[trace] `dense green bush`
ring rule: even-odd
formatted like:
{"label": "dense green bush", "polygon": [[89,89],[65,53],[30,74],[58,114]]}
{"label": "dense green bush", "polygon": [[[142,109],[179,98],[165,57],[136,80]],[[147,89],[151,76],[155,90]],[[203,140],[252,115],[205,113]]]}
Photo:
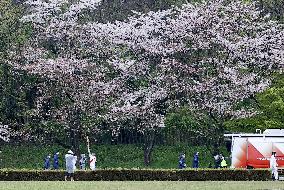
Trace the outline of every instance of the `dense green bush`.
{"label": "dense green bush", "polygon": [[[55,151],[59,151],[60,165],[61,170],[65,165],[64,154],[69,150],[57,145],[39,145],[24,144],[20,145],[2,145],[0,149],[2,152],[0,155],[1,162],[0,163],[0,168],[29,169],[43,169],[43,159],[48,153],[52,156]],[[96,153],[97,157],[97,166],[99,169],[114,168],[145,168],[143,160],[143,145],[95,145],[91,147],[91,151]],[[194,152],[199,151],[200,155],[200,167],[207,168],[210,162],[214,165],[213,162],[212,152],[210,147],[202,146],[192,146],[179,144],[181,145],[169,146],[155,146],[152,157],[152,162],[149,168],[166,169],[174,169],[178,167],[178,157],[181,152],[186,152],[186,164],[191,168]],[[81,145],[81,153],[87,153],[86,146]],[[229,153],[223,150],[224,155],[228,156]],[[231,160],[228,159],[228,165]]]}
{"label": "dense green bush", "polygon": [[[243,181],[247,180],[264,181],[269,180],[271,176],[269,170],[235,170],[227,169],[223,170],[213,169],[209,169],[201,170],[203,169],[193,170],[147,170],[107,169],[108,170],[84,171],[77,171],[75,174],[75,180],[82,181],[152,181],[156,180],[161,181],[208,181],[206,180],[215,181]],[[63,180],[64,178],[65,171],[41,171],[33,170],[29,171],[21,170],[0,170],[0,180],[5,181],[54,181]]]}

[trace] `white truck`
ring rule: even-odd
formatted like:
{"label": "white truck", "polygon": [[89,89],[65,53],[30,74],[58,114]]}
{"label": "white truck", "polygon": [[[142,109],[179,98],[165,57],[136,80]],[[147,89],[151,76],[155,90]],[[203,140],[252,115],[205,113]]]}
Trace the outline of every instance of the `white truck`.
{"label": "white truck", "polygon": [[231,139],[231,158],[232,156],[231,164],[231,168],[269,168],[269,160],[271,156],[272,152],[276,152],[276,158],[279,168],[284,167],[284,129],[267,129],[262,133],[258,129],[259,133],[245,134],[240,133],[238,134],[225,134],[224,136]]}

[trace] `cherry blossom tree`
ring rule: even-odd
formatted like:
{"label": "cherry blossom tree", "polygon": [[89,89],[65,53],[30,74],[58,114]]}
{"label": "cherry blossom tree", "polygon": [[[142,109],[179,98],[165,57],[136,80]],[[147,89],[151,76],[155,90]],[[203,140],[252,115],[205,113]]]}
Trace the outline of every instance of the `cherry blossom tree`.
{"label": "cherry blossom tree", "polygon": [[[82,19],[89,9],[93,11],[100,2],[93,0],[80,0],[73,4],[63,0],[54,0],[46,1],[38,0],[25,2],[30,6],[30,13],[22,18],[22,22],[31,22],[35,30],[34,38],[27,44],[20,56],[15,56],[16,61],[11,63],[15,68],[28,71],[45,79],[40,88],[38,103],[38,114],[49,97],[60,94],[65,101],[64,105],[45,113],[70,126],[70,116],[75,114],[79,118],[83,113],[95,118],[100,118],[107,122],[110,130],[116,135],[126,122],[134,128],[146,134],[148,138],[145,148],[145,165],[149,164],[156,128],[164,126],[164,118],[167,110],[185,104],[196,110],[203,110],[222,125],[222,120],[234,117],[244,117],[254,114],[254,110],[246,110],[238,109],[237,103],[262,91],[270,85],[270,74],[278,71],[284,56],[284,34],[283,25],[262,16],[254,4],[246,3],[239,1],[231,1],[219,0],[196,4],[184,4],[181,8],[174,7],[170,9],[156,12],[136,13],[125,21],[118,21],[104,24]],[[79,135],[84,127],[76,119],[70,130]],[[93,126],[93,131],[100,131],[99,126]]]}

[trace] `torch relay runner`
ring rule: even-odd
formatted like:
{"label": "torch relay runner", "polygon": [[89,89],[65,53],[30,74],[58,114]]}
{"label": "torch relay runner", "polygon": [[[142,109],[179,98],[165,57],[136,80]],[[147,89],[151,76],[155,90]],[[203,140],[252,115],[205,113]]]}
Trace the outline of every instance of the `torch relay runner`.
{"label": "torch relay runner", "polygon": [[89,138],[87,136],[87,145],[89,156],[90,161],[89,159],[90,169],[94,171],[96,168],[96,157],[95,153],[91,153],[90,148]]}
{"label": "torch relay runner", "polygon": [[278,168],[277,168],[278,166],[276,158],[276,152],[272,152],[272,155],[270,159],[270,167],[272,174],[273,180],[277,180],[279,179],[278,176]]}

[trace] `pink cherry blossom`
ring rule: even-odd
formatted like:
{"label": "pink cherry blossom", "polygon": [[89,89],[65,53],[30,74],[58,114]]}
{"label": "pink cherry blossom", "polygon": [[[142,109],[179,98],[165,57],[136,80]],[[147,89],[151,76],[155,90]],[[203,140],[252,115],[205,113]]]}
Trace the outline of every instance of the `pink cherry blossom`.
{"label": "pink cherry blossom", "polygon": [[[197,4],[186,4],[179,8],[175,7],[170,9],[156,12],[140,13],[130,17],[125,21],[119,21],[104,24],[91,21],[79,22],[78,17],[85,10],[95,11],[99,1],[95,0],[86,0],[73,4],[63,0],[54,0],[46,1],[38,0],[25,2],[30,6],[30,13],[22,18],[22,22],[31,22],[35,30],[35,35],[24,48],[22,55],[18,59],[25,61],[18,64],[11,63],[15,68],[25,70],[32,74],[37,74],[45,80],[39,88],[38,110],[42,109],[42,105],[52,96],[59,93],[64,97],[69,99],[72,103],[50,111],[49,115],[56,116],[60,122],[67,122],[70,110],[77,109],[92,117],[105,119],[112,126],[111,130],[116,134],[126,121],[131,121],[133,126],[142,131],[164,126],[165,108],[174,108],[186,103],[193,109],[206,111],[225,118],[250,116],[255,111],[251,110],[237,110],[235,105],[245,99],[251,97],[269,87],[271,73],[276,72],[283,66],[284,50],[284,28],[282,24],[269,20],[269,16],[263,18],[260,11],[252,4],[237,0],[229,1],[220,0]],[[56,55],[50,57],[50,51],[41,45],[53,39],[53,45],[57,47]],[[67,3],[67,11],[61,8]]]}

